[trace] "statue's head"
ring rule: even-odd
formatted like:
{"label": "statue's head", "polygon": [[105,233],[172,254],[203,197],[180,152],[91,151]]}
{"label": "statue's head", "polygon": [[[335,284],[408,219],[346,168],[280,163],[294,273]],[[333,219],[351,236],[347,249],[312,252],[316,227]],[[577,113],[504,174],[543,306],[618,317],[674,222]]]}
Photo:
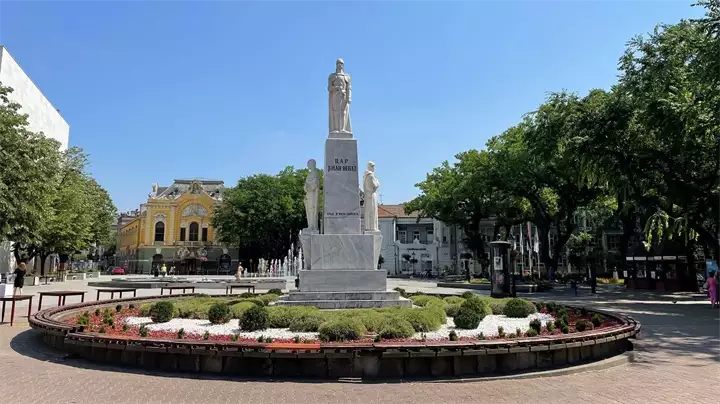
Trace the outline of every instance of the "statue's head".
{"label": "statue's head", "polygon": [[307,163],[307,167],[310,169],[315,169],[316,167],[316,161],[313,159],[309,159]]}
{"label": "statue's head", "polygon": [[371,161],[370,160],[367,164],[367,170],[371,172],[374,172],[375,170],[375,163]]}
{"label": "statue's head", "polygon": [[344,69],[344,62],[342,58],[338,58],[336,61],[336,73],[342,73]]}

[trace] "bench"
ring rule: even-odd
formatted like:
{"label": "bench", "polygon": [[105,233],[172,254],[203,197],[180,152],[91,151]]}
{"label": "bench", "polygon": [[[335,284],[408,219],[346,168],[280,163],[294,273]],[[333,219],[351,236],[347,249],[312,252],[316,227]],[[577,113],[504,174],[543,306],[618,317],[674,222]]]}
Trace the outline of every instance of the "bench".
{"label": "bench", "polygon": [[101,292],[102,293],[109,293],[111,296],[111,300],[114,299],[114,295],[115,293],[119,293],[119,297],[122,298],[124,292],[131,292],[133,293],[133,297],[136,297],[137,288],[98,288],[97,291],[97,295],[96,300],[99,300]]}
{"label": "bench", "polygon": [[47,291],[45,292],[39,292],[39,298],[38,311],[41,309],[43,297],[46,296],[57,296],[58,298],[57,306],[64,306],[66,303],[66,298],[69,296],[81,296],[81,302],[84,302],[84,296],[86,292],[84,291]]}
{"label": "bench", "polygon": [[11,309],[10,326],[12,326],[14,321],[15,312],[16,306],[17,301],[29,300],[28,309],[28,313],[27,315],[29,320],[31,314],[32,302],[33,295],[17,295],[9,297],[0,297],[0,299],[2,302],[2,315],[0,321],[0,323],[4,323],[6,301],[12,301]]}
{"label": "bench", "polygon": [[175,290],[182,290],[183,294],[186,292],[186,289],[190,289],[191,293],[195,293],[195,286],[191,285],[180,285],[170,286],[166,285],[161,287],[161,295],[165,294],[164,293],[164,290],[170,290],[169,295],[172,295],[172,291]]}
{"label": "bench", "polygon": [[248,294],[249,292],[250,294],[252,289],[252,293],[255,293],[255,285],[253,284],[230,284],[226,285],[226,294],[233,294],[234,289],[247,289]]}

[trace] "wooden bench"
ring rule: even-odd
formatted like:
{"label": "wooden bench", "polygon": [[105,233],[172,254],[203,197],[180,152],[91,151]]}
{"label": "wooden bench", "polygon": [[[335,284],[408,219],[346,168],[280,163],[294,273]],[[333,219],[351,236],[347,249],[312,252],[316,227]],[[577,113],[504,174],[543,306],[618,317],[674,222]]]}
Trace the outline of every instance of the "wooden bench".
{"label": "wooden bench", "polygon": [[44,284],[47,285],[48,285],[49,280],[51,280],[55,281],[55,276],[53,275],[44,275],[39,277],[42,282],[43,278],[45,280]]}
{"label": "wooden bench", "polygon": [[111,300],[114,299],[114,295],[115,293],[119,293],[119,297],[122,298],[123,296],[123,292],[131,292],[133,293],[133,297],[136,297],[137,288],[100,288],[98,289],[97,290],[97,295],[96,300],[99,300],[101,292],[102,293],[109,293],[111,296]]}
{"label": "wooden bench", "polygon": [[253,284],[229,284],[227,285],[226,286],[226,294],[233,294],[233,290],[236,289],[247,289],[248,294],[249,292],[250,294],[252,289],[252,293],[255,293],[255,285]]}
{"label": "wooden bench", "polygon": [[0,323],[4,323],[6,302],[11,300],[12,304],[11,307],[10,326],[12,326],[14,321],[15,312],[16,306],[17,301],[29,300],[28,309],[28,320],[31,314],[32,302],[33,295],[17,295],[9,297],[0,297],[0,299],[2,302],[2,315],[0,321]]}
{"label": "wooden bench", "polygon": [[57,306],[64,306],[66,303],[66,298],[69,296],[81,296],[81,302],[84,302],[84,296],[86,292],[84,291],[46,291],[44,292],[39,292],[39,298],[38,311],[41,310],[42,302],[44,296],[57,296],[58,298]]}
{"label": "wooden bench", "polygon": [[175,290],[182,290],[183,294],[186,292],[186,289],[190,289],[191,293],[195,293],[195,286],[191,285],[175,285],[171,286],[167,285],[162,287],[161,288],[161,295],[165,294],[164,293],[164,290],[168,290],[170,291],[169,295],[172,295],[172,291]]}

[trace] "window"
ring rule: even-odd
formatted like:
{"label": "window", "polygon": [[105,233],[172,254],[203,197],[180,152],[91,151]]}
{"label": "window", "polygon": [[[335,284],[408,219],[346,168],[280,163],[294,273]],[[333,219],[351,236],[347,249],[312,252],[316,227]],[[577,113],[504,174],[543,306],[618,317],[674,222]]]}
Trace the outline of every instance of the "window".
{"label": "window", "polygon": [[202,232],[201,240],[205,242],[208,240],[208,228],[204,228],[203,227]]}
{"label": "window", "polygon": [[619,242],[620,237],[617,235],[607,235],[607,249],[610,250],[618,250],[619,248]]}
{"label": "window", "polygon": [[163,222],[157,222],[155,225],[155,232],[154,241],[157,242],[164,242],[164,238],[165,226]]}
{"label": "window", "polygon": [[407,234],[405,230],[399,230],[398,233],[398,241],[402,244],[406,244],[407,242]]}
{"label": "window", "polygon": [[412,242],[415,242],[416,238],[418,240],[420,240],[420,231],[416,230],[417,231],[413,231],[413,237]]}
{"label": "window", "polygon": [[184,227],[180,229],[180,241],[185,241],[186,237],[186,227],[185,229]]}
{"label": "window", "polygon": [[442,230],[442,241],[443,243],[447,243],[448,241],[448,229],[447,227],[443,227]]}
{"label": "window", "polygon": [[189,241],[198,241],[199,231],[199,226],[197,222],[192,222],[189,226]]}
{"label": "window", "polygon": [[433,243],[434,241],[434,230],[427,230],[427,242],[429,243]]}

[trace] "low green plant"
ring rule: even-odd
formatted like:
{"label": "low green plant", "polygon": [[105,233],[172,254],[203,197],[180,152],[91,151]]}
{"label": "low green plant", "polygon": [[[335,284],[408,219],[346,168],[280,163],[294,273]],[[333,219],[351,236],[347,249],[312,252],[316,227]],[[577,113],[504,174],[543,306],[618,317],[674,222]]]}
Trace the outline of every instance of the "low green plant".
{"label": "low green plant", "polygon": [[209,331],[205,331],[204,335],[203,333],[203,338],[204,340],[208,340],[210,336],[210,335]]}
{"label": "low green plant", "polygon": [[256,294],[248,292],[246,292],[241,294],[240,293],[239,297],[244,299],[251,298],[255,297],[256,295]]}
{"label": "low green plant", "polygon": [[552,333],[554,330],[556,328],[554,323],[549,321],[546,324],[546,328],[548,332]]}
{"label": "low green plant", "polygon": [[84,314],[77,319],[77,324],[82,325],[89,325],[89,316],[88,316]]}
{"label": "low green plant", "polygon": [[508,340],[509,339],[513,339],[517,337],[517,334],[513,333],[511,333],[507,335]]}
{"label": "low green plant", "polygon": [[229,306],[232,318],[239,319],[242,317],[243,313],[252,307],[256,306],[256,304],[251,302],[245,301],[240,301]]}
{"label": "low green plant", "polygon": [[299,336],[297,335],[296,334],[293,338],[293,342],[297,344],[301,342],[301,340]]}
{"label": "low green plant", "polygon": [[266,294],[264,295],[258,296],[257,299],[261,300],[263,303],[263,305],[267,306],[274,302],[278,301],[280,295],[276,294]]}
{"label": "low green plant", "polygon": [[518,327],[517,326],[515,333],[515,335],[519,336],[522,335],[522,330]]}
{"label": "low green plant", "polygon": [[382,338],[387,339],[408,338],[414,335],[415,331],[412,325],[407,320],[399,319],[394,319],[385,323],[380,329],[378,335]]}
{"label": "low green plant", "polygon": [[535,302],[534,304],[538,312],[542,310],[545,306],[543,302]]}
{"label": "low green plant", "polygon": [[265,339],[264,335],[260,335],[257,339],[257,342],[261,343],[264,342],[264,337]]}
{"label": "low green plant", "polygon": [[147,337],[148,335],[148,330],[146,326],[144,325],[142,325],[139,329],[139,333],[140,337]]}
{"label": "low green plant", "polygon": [[230,321],[232,317],[232,313],[227,303],[223,302],[219,302],[213,304],[208,311],[208,319],[211,324],[224,324]]}
{"label": "low green plant", "polygon": [[175,309],[173,302],[169,301],[162,301],[155,303],[150,311],[150,317],[154,323],[164,323],[169,321],[173,318],[173,314]]}
{"label": "low green plant", "polygon": [[320,326],[325,320],[321,314],[309,313],[293,320],[290,324],[289,329],[294,332],[317,332]]}
{"label": "low green plant", "polygon": [[269,317],[269,322],[268,326],[272,328],[287,328],[297,319],[311,315],[321,315],[319,310],[315,307],[297,306],[274,306],[266,309]]}
{"label": "low green plant", "polygon": [[136,306],[134,305],[136,304],[130,303],[128,306],[129,309],[131,310],[135,309]]}
{"label": "low green plant", "polygon": [[565,324],[569,324],[569,317],[567,313],[565,313],[560,316],[560,321]]}
{"label": "low green plant", "polygon": [[318,335],[321,341],[337,341],[356,340],[361,338],[366,333],[366,329],[363,323],[358,319],[353,317],[330,320],[324,323],[318,328]]}
{"label": "low green plant", "polygon": [[254,303],[255,305],[262,306],[266,306],[267,304],[268,303],[264,300],[259,298],[251,298],[243,300],[245,301]]}
{"label": "low green plant", "polygon": [[398,316],[406,320],[411,323],[416,332],[429,332],[438,330],[446,321],[446,315],[444,309],[434,306],[429,307],[419,308],[411,308],[398,310]]}
{"label": "low green plant", "polygon": [[471,297],[472,297],[477,295],[472,292],[468,291],[461,293],[460,297],[464,299],[467,299]]}
{"label": "low green plant", "polygon": [[485,339],[484,332],[483,334],[482,332],[478,334],[477,338],[480,340],[484,340]]}
{"label": "low green plant", "polygon": [[569,332],[569,326],[566,324],[562,324],[561,328],[560,328],[563,334],[568,334]]}
{"label": "low green plant", "polygon": [[479,296],[476,295],[467,299],[462,303],[461,307],[469,309],[473,311],[478,314],[481,320],[487,315],[492,312],[486,300],[483,299]]}
{"label": "low green plant", "polygon": [[499,301],[494,301],[489,304],[492,314],[497,315],[502,315],[505,307],[505,302]]}
{"label": "low green plant", "polygon": [[501,337],[501,338],[505,336],[504,326],[498,326],[497,330],[498,332],[498,336]]}
{"label": "low green plant", "polygon": [[399,292],[401,297],[407,298],[408,296],[408,295],[405,289],[398,287],[397,287],[392,290]]}
{"label": "low green plant", "polygon": [[597,313],[596,313],[592,315],[591,320],[592,324],[596,327],[600,326],[603,322],[605,318],[601,314]]}
{"label": "low green plant", "polygon": [[587,330],[591,330],[593,329],[593,325],[590,321],[582,319],[578,320],[575,324],[575,328],[578,332],[582,332]]}
{"label": "low green plant", "polygon": [[449,340],[452,341],[458,341],[458,337],[457,333],[453,330],[449,332]]}
{"label": "low green plant", "polygon": [[579,314],[582,316],[586,316],[588,315],[588,311],[585,307],[581,307],[579,310]]}
{"label": "low green plant", "polygon": [[279,296],[283,295],[283,294],[282,290],[277,288],[273,288],[268,291],[267,294],[270,294]]}
{"label": "low green plant", "polygon": [[185,335],[185,331],[184,328],[181,328],[177,333],[177,339],[184,339]]}
{"label": "low green plant", "polygon": [[534,328],[529,328],[525,335],[528,337],[534,337],[539,335],[539,332]]}
{"label": "low green plant", "polygon": [[99,330],[97,331],[100,333],[106,333],[106,330],[104,326],[100,326]]}
{"label": "low green plant", "polygon": [[122,308],[122,305],[121,304],[117,304],[115,307],[116,312],[121,312]]}
{"label": "low green plant", "polygon": [[381,342],[382,340],[382,338],[380,334],[376,334],[373,340],[375,342]]}
{"label": "low green plant", "polygon": [[265,342],[268,343],[272,343],[274,340],[274,338],[270,337],[265,337]]}
{"label": "low green plant", "polygon": [[465,302],[466,299],[462,297],[456,296],[449,296],[442,299],[448,304],[453,304],[460,305]]}
{"label": "low green plant", "polygon": [[99,308],[97,308],[94,313],[95,316],[100,316],[101,314],[101,312]]}
{"label": "low green plant", "polygon": [[433,301],[443,301],[437,297],[428,295],[416,295],[409,298],[412,300],[413,304],[422,307],[424,307]]}
{"label": "low green plant", "polygon": [[123,324],[122,327],[122,331],[124,332],[126,332],[130,329],[129,328],[128,324]]}
{"label": "low green plant", "polygon": [[458,313],[454,318],[454,322],[456,327],[462,329],[476,329],[482,319],[480,314],[472,308],[467,306],[463,305],[460,309]]}
{"label": "low green plant", "polygon": [[551,302],[545,302],[545,307],[548,312],[551,313],[555,312],[557,309],[557,305],[555,302],[549,301]]}
{"label": "low green plant", "polygon": [[512,298],[506,302],[505,306],[503,310],[503,314],[508,317],[515,318],[524,318],[531,314],[535,313],[536,309],[533,303],[527,300],[518,298]]}
{"label": "low green plant", "polygon": [[250,331],[263,330],[268,328],[270,322],[267,308],[263,306],[257,306],[257,305],[244,312],[239,322],[240,324],[240,328],[245,331]]}
{"label": "low green plant", "polygon": [[236,342],[238,341],[238,334],[233,333],[232,335],[231,333],[231,341]]}
{"label": "low green plant", "polygon": [[539,333],[541,331],[542,325],[541,321],[537,319],[532,319],[529,324],[530,328],[535,330],[535,331]]}
{"label": "low green plant", "polygon": [[450,317],[455,317],[458,313],[462,305],[450,303],[446,305],[444,309],[447,316]]}

